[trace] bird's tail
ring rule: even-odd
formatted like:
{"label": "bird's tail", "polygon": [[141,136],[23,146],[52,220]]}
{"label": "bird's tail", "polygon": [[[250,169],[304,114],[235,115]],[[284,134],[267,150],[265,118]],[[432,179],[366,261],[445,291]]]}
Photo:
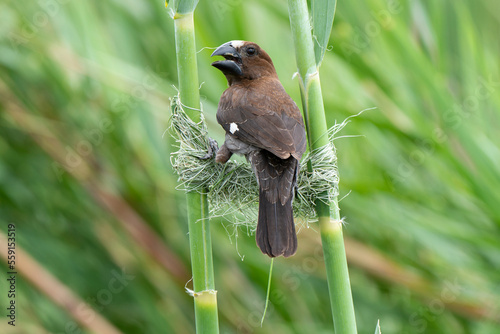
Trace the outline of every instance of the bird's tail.
{"label": "bird's tail", "polygon": [[286,257],[293,255],[297,249],[297,240],[293,215],[292,204],[293,196],[290,196],[283,206],[279,200],[273,203],[266,197],[266,191],[261,188],[259,194],[259,211],[256,235],[256,242],[263,253],[271,257],[276,257],[282,255]]}

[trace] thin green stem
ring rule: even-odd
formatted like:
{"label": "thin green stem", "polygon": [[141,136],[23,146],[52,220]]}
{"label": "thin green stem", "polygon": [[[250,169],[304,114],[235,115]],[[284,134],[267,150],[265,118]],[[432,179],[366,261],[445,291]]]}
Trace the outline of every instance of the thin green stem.
{"label": "thin green stem", "polygon": [[[319,74],[315,59],[313,39],[311,35],[308,9],[306,0],[289,0],[289,13],[296,54],[296,58],[300,80],[301,94],[310,151],[330,145],[327,133],[327,128]],[[327,277],[335,329],[336,333],[357,333],[355,317],[342,232],[342,227],[337,198],[332,203],[326,204],[320,201],[316,201],[316,209],[319,221]]]}
{"label": "thin green stem", "polygon": [[264,309],[263,314],[261,320],[261,328],[263,324],[266,314],[268,308],[268,304],[269,300],[270,292],[272,277],[272,272],[273,268],[274,258],[271,258],[270,269],[269,273],[267,291],[266,296],[266,300]]}
{"label": "thin green stem", "polygon": [[[187,192],[188,222],[193,280],[196,324],[196,332],[214,334],[219,332],[218,324],[217,301],[214,280],[211,239],[208,215],[208,203],[206,194],[202,194],[195,192]],[[184,14],[178,14],[174,17],[177,63],[179,82],[179,97],[189,117],[195,121],[200,121],[200,102],[194,31],[193,12]]]}

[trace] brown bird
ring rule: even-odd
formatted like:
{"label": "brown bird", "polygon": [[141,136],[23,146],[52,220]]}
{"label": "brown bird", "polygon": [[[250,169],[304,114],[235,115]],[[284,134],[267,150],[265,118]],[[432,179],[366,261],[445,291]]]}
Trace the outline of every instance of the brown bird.
{"label": "brown bird", "polygon": [[216,154],[216,162],[225,163],[235,153],[244,155],[250,163],[259,184],[259,208],[256,241],[261,251],[271,257],[283,256],[287,257],[295,254],[297,247],[297,240],[293,218],[292,204],[299,168],[299,162],[306,148],[306,135],[303,120],[299,109],[291,97],[287,94],[279,80],[272,61],[268,54],[255,43],[244,41],[232,41],[219,46],[211,56],[222,56],[226,59],[211,64],[223,72],[230,86],[223,93],[218,106],[217,121],[226,131],[225,141]]}

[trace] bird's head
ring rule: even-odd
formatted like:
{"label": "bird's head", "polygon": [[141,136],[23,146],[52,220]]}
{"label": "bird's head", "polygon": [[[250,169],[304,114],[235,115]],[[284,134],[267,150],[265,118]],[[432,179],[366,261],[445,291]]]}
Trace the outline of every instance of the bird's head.
{"label": "bird's head", "polygon": [[253,80],[261,77],[270,76],[277,76],[272,60],[266,52],[255,43],[244,41],[230,41],[220,46],[213,52],[211,56],[223,56],[225,60],[216,61],[212,63],[212,65],[222,71],[226,77],[230,85],[234,82],[245,80]]}

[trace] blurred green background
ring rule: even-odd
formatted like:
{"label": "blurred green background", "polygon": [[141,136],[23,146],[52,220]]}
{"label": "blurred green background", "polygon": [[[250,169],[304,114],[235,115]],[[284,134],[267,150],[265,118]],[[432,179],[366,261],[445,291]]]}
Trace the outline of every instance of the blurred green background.
{"label": "blurred green background", "polygon": [[[161,1],[115,1],[40,0],[35,2],[6,0],[0,4],[0,231],[5,234],[9,223],[15,224],[17,247],[17,326],[7,325],[7,260],[0,259],[1,333],[90,333],[89,327],[100,333],[194,333],[193,299],[184,291],[191,286],[187,228],[184,193],[175,190],[176,182],[168,157],[175,148],[168,133],[169,100],[175,93],[176,75],[173,23]],[[359,136],[336,139],[341,181],[341,213],[346,219],[345,235],[359,333],[372,333],[379,318],[384,333],[500,333],[500,79],[500,4],[497,0],[455,1],[366,0],[361,2],[339,1],[330,44],[320,71],[329,126],[370,107],[377,107],[354,119],[338,136]],[[213,220],[212,237],[221,333],[331,333],[333,329],[319,237],[314,223],[299,232],[299,250],[293,258],[275,260],[270,307],[264,326],[260,328],[270,260],[255,247],[254,237],[221,220]],[[195,16],[201,95],[211,135],[220,141],[224,133],[215,120],[217,102],[226,85],[225,78],[210,65],[212,48],[233,39],[254,40],[271,55],[284,87],[300,106],[300,98],[286,1],[201,0]]]}

